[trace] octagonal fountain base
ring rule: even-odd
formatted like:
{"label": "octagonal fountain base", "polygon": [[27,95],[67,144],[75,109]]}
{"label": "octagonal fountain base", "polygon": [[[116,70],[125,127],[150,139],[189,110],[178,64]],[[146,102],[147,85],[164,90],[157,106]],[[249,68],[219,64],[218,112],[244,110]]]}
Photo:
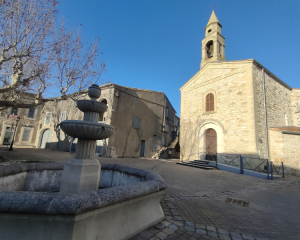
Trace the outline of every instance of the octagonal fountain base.
{"label": "octagonal fountain base", "polygon": [[0,225],[1,239],[45,239],[66,240],[71,239],[75,240],[104,239],[112,240],[117,239],[127,239],[161,221],[164,217],[160,204],[160,198],[166,186],[162,178],[157,174],[150,171],[112,164],[101,164],[100,190],[78,194],[59,194],[63,165],[55,163],[39,164],[20,164],[7,166],[0,168]]}

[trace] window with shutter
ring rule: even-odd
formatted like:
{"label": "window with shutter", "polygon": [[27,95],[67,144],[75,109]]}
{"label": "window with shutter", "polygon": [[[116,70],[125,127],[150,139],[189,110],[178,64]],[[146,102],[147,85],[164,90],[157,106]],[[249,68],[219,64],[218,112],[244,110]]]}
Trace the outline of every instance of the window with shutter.
{"label": "window with shutter", "polygon": [[138,129],[142,128],[141,127],[141,119],[137,117],[134,117],[133,122],[133,128]]}
{"label": "window with shutter", "polygon": [[31,132],[32,129],[24,129],[22,139],[22,141],[29,141],[30,140]]}
{"label": "window with shutter", "polygon": [[52,112],[47,112],[45,117],[45,121],[44,124],[46,125],[50,125],[51,120]]}
{"label": "window with shutter", "polygon": [[64,111],[63,113],[62,111],[61,117],[61,121],[67,120],[66,119],[66,111]]}
{"label": "window with shutter", "polygon": [[34,118],[35,114],[35,108],[30,108],[28,112],[28,117],[30,118]]}
{"label": "window with shutter", "polygon": [[210,111],[214,111],[214,95],[211,93],[209,93],[206,97],[206,112]]}
{"label": "window with shutter", "polygon": [[11,112],[11,114],[18,115],[18,108],[12,107]]}

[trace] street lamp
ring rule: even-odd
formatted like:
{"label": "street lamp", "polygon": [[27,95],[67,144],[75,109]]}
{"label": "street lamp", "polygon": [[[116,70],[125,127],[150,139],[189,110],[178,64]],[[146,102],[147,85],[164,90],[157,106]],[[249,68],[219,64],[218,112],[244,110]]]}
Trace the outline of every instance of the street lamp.
{"label": "street lamp", "polygon": [[17,130],[18,122],[19,122],[21,118],[20,115],[18,115],[16,121],[16,127],[14,132],[12,141],[9,149],[7,150],[12,151],[13,150],[13,146],[14,142],[15,134]]}

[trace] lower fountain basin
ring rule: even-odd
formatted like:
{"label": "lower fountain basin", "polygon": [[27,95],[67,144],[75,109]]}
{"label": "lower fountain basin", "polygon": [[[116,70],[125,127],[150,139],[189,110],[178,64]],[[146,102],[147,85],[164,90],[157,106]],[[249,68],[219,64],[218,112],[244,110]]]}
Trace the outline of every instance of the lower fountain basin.
{"label": "lower fountain basin", "polygon": [[75,138],[78,138],[92,140],[99,140],[109,138],[114,132],[114,127],[103,123],[99,123],[87,121],[73,120],[65,120],[60,123],[61,128],[66,134]]}
{"label": "lower fountain basin", "polygon": [[21,164],[5,166],[0,168],[0,230],[2,239],[19,239],[21,235],[23,239],[57,239],[86,239],[127,239],[162,220],[164,216],[159,202],[163,191],[166,187],[165,183],[159,175],[150,171],[113,164],[102,164],[101,168],[100,185],[100,190],[78,194],[62,194],[58,193],[63,168],[63,164],[53,163]]}

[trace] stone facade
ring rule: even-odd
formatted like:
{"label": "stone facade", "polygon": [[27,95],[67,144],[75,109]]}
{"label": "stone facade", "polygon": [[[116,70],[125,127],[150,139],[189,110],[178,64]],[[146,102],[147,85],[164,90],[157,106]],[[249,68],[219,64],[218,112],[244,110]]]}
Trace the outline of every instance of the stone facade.
{"label": "stone facade", "polygon": [[[268,158],[273,161],[272,154],[267,155],[275,140],[270,138],[275,134],[268,131],[269,138],[269,147],[267,147],[266,120],[267,115],[267,128],[283,126],[300,126],[300,90],[291,88],[259,63],[253,59],[234,61],[226,61],[221,59],[213,60],[207,60],[207,56],[202,56],[201,68],[181,89],[181,131],[180,135],[181,153],[181,160],[184,161],[207,158],[208,146],[207,130],[212,129],[215,131],[216,140],[214,152],[228,154],[241,154],[245,157],[252,157],[254,165],[258,164],[264,159]],[[296,135],[282,136],[282,141],[288,143],[294,138],[296,143],[298,139]],[[282,156],[287,156],[286,148],[281,148],[281,152]],[[213,96],[213,103],[209,103],[207,99],[208,95]],[[298,161],[295,154],[292,161]],[[298,164],[293,164],[292,167],[299,168]],[[207,104],[214,104],[208,109]]]}
{"label": "stone facade", "polygon": [[[39,104],[39,106],[33,107],[31,109],[27,108],[14,108],[16,109],[9,108],[4,110],[0,112],[0,134],[1,132],[0,141],[0,145],[5,145],[9,146],[10,143],[13,137],[15,131],[14,146],[17,147],[35,147],[36,137],[38,131],[39,125],[39,121],[41,113],[43,106]],[[34,106],[34,99],[35,101],[34,95],[28,94],[24,97],[23,102],[25,104],[31,104]],[[20,120],[16,129],[16,120],[18,115],[20,116]]]}
{"label": "stone facade", "polygon": [[284,164],[285,172],[300,176],[300,160],[299,162],[300,150],[299,148],[300,144],[300,128],[298,127],[296,131],[294,129],[294,132],[290,131],[284,130],[286,128],[270,128],[270,157],[274,163],[279,163],[283,162]]}
{"label": "stone facade", "polygon": [[[158,149],[172,140],[172,133],[175,129],[175,111],[168,99],[164,93],[147,90],[124,87],[116,84],[109,84],[101,86],[101,97],[97,100],[108,104],[108,110],[98,120],[111,125],[116,128],[115,134],[108,139],[98,140],[97,145],[96,154],[103,156],[116,157],[140,157],[141,155],[145,157],[150,157],[154,155]],[[70,97],[67,100],[55,102],[46,102],[43,107],[39,123],[40,128],[36,142],[36,147],[44,147],[66,151],[72,151],[75,149],[77,140],[66,136],[60,129],[58,124],[65,119],[82,120],[83,114],[77,109],[76,104]],[[50,132],[50,137],[45,147],[42,140],[46,131]],[[80,98],[86,98],[86,94],[82,94]],[[51,116],[50,121],[45,120]],[[140,151],[143,147],[143,153]]]}

